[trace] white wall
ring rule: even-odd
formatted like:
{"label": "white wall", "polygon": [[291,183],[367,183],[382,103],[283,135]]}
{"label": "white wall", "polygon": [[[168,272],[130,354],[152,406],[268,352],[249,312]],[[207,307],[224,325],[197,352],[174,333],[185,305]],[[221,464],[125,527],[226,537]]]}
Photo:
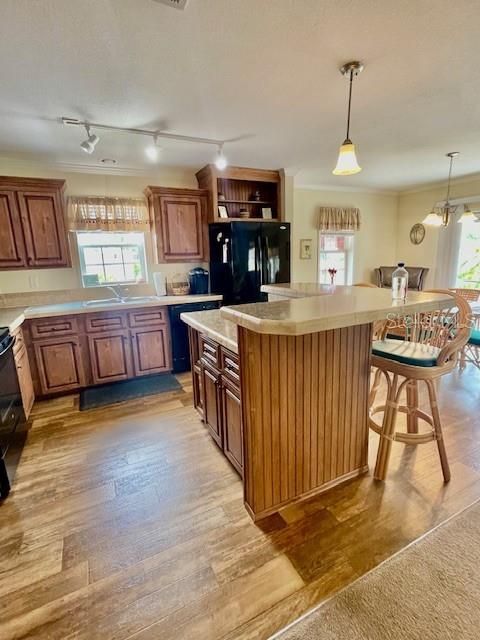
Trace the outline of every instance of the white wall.
{"label": "white wall", "polygon": [[[394,264],[397,253],[396,239],[397,233],[397,196],[378,193],[350,192],[304,189],[294,189],[294,207],[292,237],[292,280],[298,282],[317,282],[318,256],[318,209],[322,206],[359,207],[361,214],[361,228],[355,235],[353,281],[371,281],[373,269],[383,264]],[[313,239],[313,254],[310,260],[300,260],[300,239]]]}
{"label": "white wall", "polygon": [[[439,242],[441,235],[446,232],[444,228],[426,227],[426,233],[425,240],[419,245],[413,245],[410,241],[410,229],[414,224],[422,221],[435,203],[444,200],[446,191],[445,183],[425,190],[401,194],[398,199],[398,225],[397,258],[404,261],[412,266],[424,266],[430,269],[425,286],[434,286],[437,263],[443,258],[439,253]],[[480,193],[480,177],[472,180],[458,180],[452,182],[451,197],[456,198],[471,197],[478,202],[478,197]]]}
{"label": "white wall", "polygon": [[[123,197],[142,197],[144,188],[148,185],[193,188],[198,187],[195,176],[195,171],[191,169],[162,167],[150,175],[140,176],[130,176],[59,171],[55,168],[32,163],[13,162],[0,158],[0,175],[66,179],[66,195],[103,195]],[[77,289],[81,287],[80,274],[76,249],[71,242],[72,254],[72,268],[56,269],[43,269],[8,271],[0,271],[0,293],[13,293],[54,290]],[[149,271],[162,271],[169,275],[177,273],[186,273],[195,265],[191,263],[183,264],[154,265],[151,258],[151,251],[149,251],[150,259]]]}

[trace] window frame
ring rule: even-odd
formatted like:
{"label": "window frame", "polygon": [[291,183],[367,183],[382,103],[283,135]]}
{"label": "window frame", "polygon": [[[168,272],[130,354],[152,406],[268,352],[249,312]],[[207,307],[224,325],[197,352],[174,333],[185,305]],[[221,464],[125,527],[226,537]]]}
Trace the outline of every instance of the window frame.
{"label": "window frame", "polygon": [[[330,282],[321,282],[321,262],[323,254],[345,254],[345,281],[344,285],[352,285],[354,277],[354,263],[355,241],[355,233],[350,231],[336,231],[332,232],[326,231],[319,231],[318,240],[317,280],[321,284],[330,284]],[[339,236],[348,238],[351,244],[351,249],[335,250],[322,250],[322,236]]]}
{"label": "window frame", "polygon": [[[82,288],[86,288],[116,286],[128,286],[148,283],[148,268],[145,233],[140,231],[80,231],[75,231],[76,244],[79,258],[80,273],[80,277]],[[87,265],[84,254],[84,249],[95,248],[100,248],[102,251],[102,266],[105,274],[105,266],[116,264],[122,265],[125,273],[125,265],[137,263],[124,262],[123,249],[133,247],[139,249],[139,258],[143,274],[143,278],[141,282],[134,280],[124,280],[120,281],[90,284],[86,284],[84,279],[87,274],[85,273]],[[93,235],[117,235],[125,236],[133,234],[143,237],[143,242],[126,244],[120,242],[107,244],[100,242],[93,244],[82,245],[79,241],[79,237],[86,234]],[[118,248],[122,249],[122,261],[118,263],[105,263],[103,251],[104,248]],[[101,263],[94,263],[99,265]]]}

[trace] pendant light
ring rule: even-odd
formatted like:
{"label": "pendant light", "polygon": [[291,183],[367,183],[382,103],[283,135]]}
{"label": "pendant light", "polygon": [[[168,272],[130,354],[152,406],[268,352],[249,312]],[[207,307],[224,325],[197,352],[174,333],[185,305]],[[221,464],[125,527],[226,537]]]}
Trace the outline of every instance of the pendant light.
{"label": "pendant light", "polygon": [[476,217],[474,213],[475,212],[472,212],[468,205],[464,205],[464,210],[461,216],[458,221],[460,224],[464,222],[476,221]]}
{"label": "pendant light", "polygon": [[361,73],[364,67],[363,63],[356,61],[344,64],[340,69],[341,74],[349,78],[349,93],[347,121],[346,137],[340,148],[336,166],[332,172],[335,175],[352,175],[358,173],[362,170],[357,161],[355,150],[355,146],[350,139],[349,135],[350,131],[350,125],[351,105],[353,78]]}
{"label": "pendant light", "polygon": [[451,179],[453,163],[454,159],[459,155],[459,152],[450,152],[445,155],[450,159],[446,198],[444,204],[440,207],[433,207],[430,213],[423,219],[423,224],[430,226],[442,226],[447,227],[449,224],[452,217],[455,213],[458,207],[457,205],[452,205],[450,202],[450,197]]}

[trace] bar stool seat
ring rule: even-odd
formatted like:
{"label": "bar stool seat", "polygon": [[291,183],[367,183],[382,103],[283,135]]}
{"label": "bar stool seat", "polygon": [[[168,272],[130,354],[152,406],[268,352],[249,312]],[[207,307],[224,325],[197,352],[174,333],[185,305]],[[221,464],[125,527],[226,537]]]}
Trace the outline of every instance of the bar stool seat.
{"label": "bar stool seat", "polygon": [[[410,445],[417,445],[435,441],[438,448],[445,483],[450,480],[450,473],[442,431],[437,399],[436,380],[454,369],[458,360],[458,356],[470,337],[469,319],[470,308],[467,302],[459,295],[446,290],[430,291],[445,294],[450,298],[443,309],[406,316],[398,315],[395,322],[390,319],[384,323],[380,338],[373,342],[371,363],[376,370],[369,398],[369,425],[380,437],[374,476],[378,480],[384,480],[387,473],[392,445],[395,441]],[[419,408],[419,382],[424,382],[427,389],[430,408],[429,414]],[[381,405],[374,404],[382,378],[386,381],[387,395],[385,403]],[[404,413],[407,417],[406,432],[396,430],[397,413]],[[419,421],[425,422],[430,427],[425,431],[419,432]],[[376,414],[383,414],[381,424],[375,420]],[[406,402],[400,402],[405,392]],[[395,337],[390,337],[393,330]]]}
{"label": "bar stool seat", "polygon": [[394,360],[401,363],[414,366],[431,367],[436,365],[439,354],[441,350],[437,347],[420,343],[406,341],[395,338],[385,338],[387,339],[374,341],[372,347],[372,353],[377,356]]}
{"label": "bar stool seat", "polygon": [[473,329],[469,338],[468,343],[469,344],[476,346],[480,346],[480,329]]}

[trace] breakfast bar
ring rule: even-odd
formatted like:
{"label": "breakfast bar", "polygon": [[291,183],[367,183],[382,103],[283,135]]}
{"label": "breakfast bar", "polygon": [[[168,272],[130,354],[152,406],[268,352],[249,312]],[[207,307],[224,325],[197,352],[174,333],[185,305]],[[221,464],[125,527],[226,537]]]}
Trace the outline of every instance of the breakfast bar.
{"label": "breakfast bar", "polygon": [[[245,506],[255,521],[277,511],[291,502],[316,494],[367,471],[368,443],[368,403],[371,342],[374,322],[401,314],[435,310],[445,299],[445,294],[412,292],[400,307],[392,301],[390,290],[349,287],[304,291],[304,297],[299,297],[296,286],[290,285],[293,295],[280,300],[226,307],[211,313],[216,315],[215,330],[221,333],[222,323],[226,323],[232,345],[232,326],[236,326],[242,430],[241,436]],[[202,319],[193,313],[182,316],[185,322],[202,334]],[[212,340],[212,314],[204,331]]]}

